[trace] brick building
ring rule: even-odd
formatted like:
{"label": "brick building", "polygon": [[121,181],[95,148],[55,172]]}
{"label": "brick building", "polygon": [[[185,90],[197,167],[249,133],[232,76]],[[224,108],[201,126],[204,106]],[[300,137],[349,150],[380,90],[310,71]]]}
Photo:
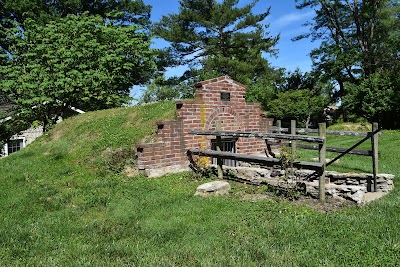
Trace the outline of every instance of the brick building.
{"label": "brick building", "polygon": [[[212,149],[215,144],[215,137],[198,136],[187,134],[193,130],[214,130],[219,129],[225,131],[258,132],[266,132],[268,126],[272,124],[272,119],[265,118],[264,114],[258,103],[247,103],[245,100],[246,86],[239,83],[226,76],[204,81],[196,84],[195,100],[188,100],[176,101],[176,107],[177,119],[170,121],[161,121],[157,123],[157,133],[158,141],[153,143],[137,144],[138,167],[149,176],[156,176],[175,171],[187,169],[189,164],[187,159],[186,152],[189,148]],[[264,154],[265,141],[255,138],[225,138],[223,141],[223,150],[245,154]]]}

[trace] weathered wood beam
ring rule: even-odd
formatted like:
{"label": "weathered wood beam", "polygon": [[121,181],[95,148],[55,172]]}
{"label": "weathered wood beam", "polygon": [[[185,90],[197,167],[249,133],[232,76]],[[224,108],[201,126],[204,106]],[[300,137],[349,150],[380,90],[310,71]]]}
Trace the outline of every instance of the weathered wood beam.
{"label": "weathered wood beam", "polygon": [[354,145],[336,157],[326,164],[326,167],[330,165],[342,157],[347,154],[351,151],[353,150],[364,142],[372,136],[379,133],[382,129],[383,128],[378,128],[367,136],[365,137]]}
{"label": "weathered wood beam", "polygon": [[280,165],[280,160],[276,158],[269,158],[267,157],[254,155],[240,154],[229,152],[210,150],[189,149],[188,152],[194,155],[211,157],[235,160],[247,162],[252,162],[261,164],[269,166],[278,165]]}
{"label": "weathered wood beam", "polygon": [[307,142],[319,143],[323,143],[323,139],[321,137],[313,136],[299,135],[281,134],[277,134],[258,132],[244,132],[224,131],[202,130],[194,130],[190,132],[189,133],[189,134],[196,135],[206,135],[217,136],[236,137],[255,138],[268,139],[272,139],[295,140]]}
{"label": "weathered wood beam", "polygon": [[[369,135],[371,133],[367,132],[345,131],[331,130],[327,130],[327,134],[330,135],[350,136],[362,136],[364,137]],[[284,128],[276,126],[271,126],[267,129],[274,133],[289,133],[291,129],[287,128]],[[296,131],[297,134],[305,134],[307,133],[318,134],[318,129],[297,128]],[[378,134],[381,135],[381,133]]]}
{"label": "weathered wood beam", "polygon": [[[194,155],[211,157],[218,158],[235,160],[239,161],[256,163],[261,165],[268,166],[281,165],[281,161],[276,158],[270,158],[262,156],[242,154],[227,152],[209,150],[189,149],[187,153]],[[316,170],[320,171],[323,165],[322,163],[316,162],[310,162],[296,161],[292,163],[295,168],[305,169]]]}
{"label": "weathered wood beam", "polygon": [[319,162],[310,162],[300,161],[296,161],[294,162],[293,163],[293,167],[300,169],[307,169],[311,170],[318,171],[318,172],[322,170],[323,164]]}
{"label": "weathered wood beam", "polygon": [[[354,149],[349,152],[346,154],[350,154],[364,156],[372,156],[372,153],[374,153],[370,150],[360,150]],[[297,147],[300,148],[311,150],[319,150],[319,147],[316,145],[301,144],[297,144]],[[345,148],[331,147],[327,147],[326,150],[327,152],[331,152],[342,153],[348,150]],[[290,146],[290,143],[282,143],[269,140],[267,145],[272,146],[270,145],[280,146],[284,145],[285,146]],[[377,153],[380,155],[380,152]]]}
{"label": "weathered wood beam", "polygon": [[[352,150],[347,153],[350,154],[365,156],[372,156],[372,151],[368,150]],[[314,145],[301,144],[297,144],[297,147],[310,150],[317,150],[319,149],[318,146]],[[327,152],[331,152],[342,153],[348,150],[344,148],[331,147],[327,147],[326,150]]]}
{"label": "weathered wood beam", "polygon": [[319,136],[325,141],[321,144],[319,144],[319,160],[320,164],[322,164],[321,170],[321,174],[319,178],[319,199],[321,203],[325,204],[325,170],[326,164],[325,166],[326,158],[326,123],[319,123],[319,130],[318,128]]}

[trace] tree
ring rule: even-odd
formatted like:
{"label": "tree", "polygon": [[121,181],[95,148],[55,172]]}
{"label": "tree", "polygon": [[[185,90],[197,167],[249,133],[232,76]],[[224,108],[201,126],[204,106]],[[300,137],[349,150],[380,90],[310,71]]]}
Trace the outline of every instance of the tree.
{"label": "tree", "polygon": [[144,4],[142,0],[123,0],[119,1],[111,0],[103,0],[101,1],[95,0],[21,0],[17,1],[13,0],[0,0],[0,44],[1,49],[6,51],[9,45],[9,41],[4,40],[4,34],[1,33],[2,30],[15,27],[12,22],[16,22],[22,27],[26,19],[32,19],[41,24],[45,24],[51,20],[58,18],[65,17],[70,14],[79,15],[85,12],[91,15],[99,15],[105,18],[116,20],[122,23],[133,23],[137,25],[146,26],[150,25],[150,13],[151,7]]}
{"label": "tree", "polygon": [[314,66],[314,70],[323,74],[325,79],[335,79],[339,85],[338,100],[347,94],[345,85],[350,83],[357,85],[365,78],[380,70],[393,68],[393,64],[398,65],[399,37],[400,18],[398,1],[386,0],[296,0],[298,9],[312,8],[317,12],[313,22],[309,22],[310,32],[299,36],[294,40],[310,37],[314,40],[322,40],[321,46],[317,49],[313,50],[311,54]]}
{"label": "tree", "polygon": [[194,94],[194,83],[189,80],[182,81],[182,80],[176,77],[171,77],[167,79],[163,76],[154,79],[148,84],[144,90],[142,90],[142,94],[139,100],[139,103],[149,103],[159,101],[178,99],[193,98]]}
{"label": "tree", "polygon": [[277,85],[281,84],[285,78],[285,69],[271,69],[262,76],[249,85],[246,92],[246,101],[251,102],[256,102],[260,103],[263,110],[269,110],[270,102],[276,98],[279,91]]}
{"label": "tree", "polygon": [[29,18],[22,25],[14,23],[14,27],[6,31],[7,39],[11,40],[7,54],[0,55],[5,64],[0,67],[0,88],[14,104],[18,113],[29,114],[35,114],[35,118],[43,122],[45,130],[48,123],[54,122],[58,116],[62,116],[68,107],[74,106],[84,110],[94,110],[119,106],[129,101],[130,88],[136,84],[144,84],[149,80],[155,69],[155,65],[153,53],[149,47],[150,43],[148,35],[137,25],[126,26],[109,19],[105,19],[99,16],[91,16],[86,13],[80,16],[72,15],[51,21],[46,24],[39,24]]}
{"label": "tree", "polygon": [[317,121],[323,113],[323,109],[327,103],[326,99],[320,95],[313,95],[312,91],[305,89],[301,89],[285,92],[280,92],[277,94],[277,98],[271,101],[269,107],[269,111],[267,111],[267,115],[278,119],[295,119],[304,124],[306,128],[308,128],[314,116]]}
{"label": "tree", "polygon": [[331,89],[331,84],[326,84],[318,82],[318,76],[314,73],[303,73],[298,69],[293,72],[288,72],[280,82],[276,84],[277,92],[272,100],[269,101],[266,107],[267,115],[273,117],[280,119],[295,119],[302,123],[307,129],[311,123],[315,123],[323,120],[323,110],[329,103],[329,95],[327,94]]}
{"label": "tree", "polygon": [[238,7],[239,0],[224,0],[220,2],[213,0],[181,0],[180,5],[179,14],[172,14],[162,17],[161,21],[154,26],[155,34],[171,43],[171,50],[175,65],[184,65],[188,64],[191,68],[191,76],[198,76],[202,79],[223,75],[228,75],[232,78],[247,85],[264,75],[270,68],[267,60],[263,57],[263,53],[276,54],[274,47],[280,37],[270,37],[267,32],[268,26],[261,23],[269,15],[270,9],[260,14],[253,14],[252,10],[259,0],[255,0],[242,7]]}
{"label": "tree", "polygon": [[389,128],[400,128],[400,79],[397,71],[393,71],[381,70],[363,79],[359,85],[352,84],[348,84],[348,93],[343,99],[343,104],[351,113],[368,120],[378,122],[382,127]]}
{"label": "tree", "polygon": [[7,19],[23,24],[24,21],[29,18],[39,22],[45,23],[58,17],[65,17],[71,14],[77,15],[85,13],[85,12],[91,15],[99,15],[105,18],[117,19],[122,22],[127,22],[137,24],[144,26],[149,24],[149,21],[151,6],[144,4],[143,0],[123,0],[119,1],[111,0],[104,0],[100,1],[94,0],[37,0],[33,1],[29,0],[21,0],[17,1],[11,0],[2,0],[0,7],[0,21],[5,23]]}

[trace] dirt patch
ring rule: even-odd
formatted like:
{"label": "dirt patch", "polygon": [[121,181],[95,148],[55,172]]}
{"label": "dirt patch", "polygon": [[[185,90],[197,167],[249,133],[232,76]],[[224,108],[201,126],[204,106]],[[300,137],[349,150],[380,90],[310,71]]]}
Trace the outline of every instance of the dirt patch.
{"label": "dirt patch", "polygon": [[305,196],[301,196],[298,200],[291,201],[289,201],[295,205],[304,205],[309,207],[316,211],[323,213],[340,210],[344,208],[357,206],[357,204],[352,201],[349,200],[330,197],[326,197],[326,202],[327,203],[323,204],[317,199]]}
{"label": "dirt patch", "polygon": [[137,166],[125,166],[122,172],[124,174],[128,177],[135,177],[140,175],[140,172]]}

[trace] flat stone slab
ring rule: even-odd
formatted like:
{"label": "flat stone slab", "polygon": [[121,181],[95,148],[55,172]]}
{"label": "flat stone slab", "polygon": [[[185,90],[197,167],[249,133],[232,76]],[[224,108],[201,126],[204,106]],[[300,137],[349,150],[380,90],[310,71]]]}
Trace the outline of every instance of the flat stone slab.
{"label": "flat stone slab", "polygon": [[364,199],[364,203],[367,204],[384,196],[389,193],[387,192],[368,192],[366,193],[365,194]]}
{"label": "flat stone slab", "polygon": [[223,195],[228,193],[231,188],[229,183],[225,181],[215,181],[207,183],[201,185],[197,187],[195,195],[205,196],[214,195]]}
{"label": "flat stone slab", "polygon": [[191,169],[186,165],[175,165],[171,166],[163,167],[152,169],[148,169],[144,170],[144,173],[146,177],[151,178],[159,177],[168,174],[173,173],[177,173],[187,171],[191,171]]}

